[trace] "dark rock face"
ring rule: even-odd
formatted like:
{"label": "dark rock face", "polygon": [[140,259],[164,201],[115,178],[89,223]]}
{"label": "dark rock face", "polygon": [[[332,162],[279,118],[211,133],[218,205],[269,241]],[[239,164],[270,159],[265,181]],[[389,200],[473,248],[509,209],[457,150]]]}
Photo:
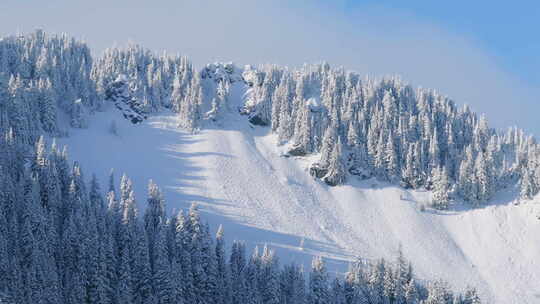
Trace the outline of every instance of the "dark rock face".
{"label": "dark rock face", "polygon": [[129,84],[127,79],[125,76],[121,75],[113,82],[108,87],[105,92],[105,100],[108,101],[113,102],[116,108],[121,111],[123,117],[131,122],[131,123],[136,124],[140,123],[146,119],[147,119],[147,116],[138,100],[134,97],[132,95],[129,89]]}
{"label": "dark rock face", "polygon": [[369,170],[359,166],[352,164],[348,169],[348,173],[352,175],[357,177],[362,180],[370,178],[373,176],[373,173]]}
{"label": "dark rock face", "polygon": [[249,122],[254,125],[262,126],[266,126],[269,124],[265,122],[265,121],[261,119],[259,115],[254,115],[249,117]]}
{"label": "dark rock face", "polygon": [[301,147],[299,146],[298,146],[291,148],[287,153],[287,155],[292,156],[305,156],[306,154],[305,150]]}
{"label": "dark rock face", "polygon": [[341,174],[337,171],[331,171],[327,173],[322,179],[327,185],[332,186],[336,186],[342,184],[346,181],[346,176],[343,174]]}
{"label": "dark rock face", "polygon": [[328,173],[328,169],[323,167],[318,163],[314,163],[310,166],[309,171],[310,175],[317,178],[322,178]]}
{"label": "dark rock face", "polygon": [[323,178],[323,181],[328,185],[333,187],[336,186],[342,182],[338,180],[336,180],[333,178],[329,176],[327,176]]}

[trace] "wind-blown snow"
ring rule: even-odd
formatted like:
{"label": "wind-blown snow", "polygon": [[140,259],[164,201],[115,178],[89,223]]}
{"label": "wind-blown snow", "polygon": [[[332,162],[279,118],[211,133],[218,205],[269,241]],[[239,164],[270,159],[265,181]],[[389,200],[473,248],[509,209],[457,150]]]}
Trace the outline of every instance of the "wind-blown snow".
{"label": "wind-blown snow", "polygon": [[[473,210],[457,210],[445,212],[421,211],[420,204],[429,200],[429,192],[410,191],[371,180],[365,181],[351,180],[344,186],[330,187],[308,175],[309,158],[281,158],[284,149],[277,146],[275,137],[265,128],[251,126],[243,116],[231,112],[219,123],[206,125],[200,133],[192,134],[179,130],[175,114],[165,113],[153,115],[139,125],[133,125],[122,118],[120,112],[111,107],[108,111],[92,116],[89,129],[73,130],[70,137],[58,140],[62,144],[67,144],[71,159],[79,160],[87,175],[96,173],[104,188],[111,168],[115,169],[117,181],[124,172],[133,180],[139,205],[144,209],[147,183],[150,178],[163,188],[169,211],[188,208],[192,201],[198,203],[215,230],[222,223],[231,242],[233,238],[245,240],[250,247],[267,244],[275,249],[283,262],[295,261],[308,266],[313,255],[321,255],[328,258],[330,270],[345,271],[347,262],[357,256],[369,260],[382,257],[393,260],[401,243],[405,256],[412,261],[418,275],[425,279],[443,278],[459,289],[471,284],[478,288],[486,303],[540,303],[540,235],[539,204],[532,202],[515,206],[504,195],[488,206]],[[116,121],[118,135],[110,134],[109,129],[112,120]],[[239,102],[240,91],[235,93],[233,101]]]}

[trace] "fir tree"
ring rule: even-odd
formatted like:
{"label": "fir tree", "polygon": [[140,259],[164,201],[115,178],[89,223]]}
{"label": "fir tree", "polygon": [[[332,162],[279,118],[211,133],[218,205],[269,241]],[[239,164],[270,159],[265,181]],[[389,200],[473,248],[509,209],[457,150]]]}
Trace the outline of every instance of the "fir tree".
{"label": "fir tree", "polygon": [[329,185],[333,186],[344,183],[346,179],[347,172],[343,163],[342,156],[342,147],[341,140],[339,137],[337,143],[334,147],[329,161],[328,173],[322,179]]}
{"label": "fir tree", "polygon": [[448,208],[450,199],[449,194],[450,189],[450,184],[448,180],[447,172],[445,168],[435,168],[434,171],[432,199],[431,203],[433,207],[443,210]]}
{"label": "fir tree", "polygon": [[321,257],[315,257],[312,262],[312,265],[309,282],[309,303],[318,304],[325,304],[330,303],[330,295],[328,289],[328,276],[325,265]]}

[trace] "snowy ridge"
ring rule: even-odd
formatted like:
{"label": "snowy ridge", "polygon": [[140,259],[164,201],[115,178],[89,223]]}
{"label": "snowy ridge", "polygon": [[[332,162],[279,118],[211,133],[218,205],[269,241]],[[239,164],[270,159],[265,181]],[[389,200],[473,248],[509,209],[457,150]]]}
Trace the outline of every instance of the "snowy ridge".
{"label": "snowy ridge", "polygon": [[[79,161],[86,172],[98,174],[102,186],[111,167],[132,177],[141,208],[148,179],[153,179],[162,187],[170,209],[187,209],[192,202],[199,202],[214,229],[223,223],[227,234],[244,238],[250,246],[270,244],[285,262],[293,260],[308,266],[314,254],[330,259],[331,271],[344,272],[348,262],[356,257],[371,261],[381,257],[394,260],[400,246],[421,278],[447,280],[455,290],[470,285],[477,287],[486,303],[538,303],[540,299],[539,280],[540,226],[540,144],[516,127],[503,132],[490,128],[486,118],[430,89],[414,88],[395,77],[374,80],[320,63],[292,70],[274,65],[240,69],[229,63],[211,64],[196,72],[187,57],[154,54],[139,46],[108,50],[103,57],[93,59],[86,44],[63,35],[56,36],[37,31],[27,36],[0,39],[0,69],[0,130],[13,145],[15,137],[25,147],[34,145],[43,132],[52,136],[68,135],[64,127],[70,126],[70,136],[58,139],[59,143],[69,145],[70,159]],[[6,157],[6,168],[17,162]],[[12,176],[22,173],[13,169]]]}
{"label": "snowy ridge", "polygon": [[[110,167],[131,177],[138,197],[144,197],[147,179],[154,179],[163,189],[170,209],[188,208],[192,201],[199,202],[214,230],[222,223],[228,235],[241,235],[250,246],[270,244],[285,262],[295,260],[307,266],[313,254],[330,258],[329,266],[332,271],[345,271],[347,262],[357,256],[367,259],[394,258],[401,243],[406,257],[411,260],[418,275],[426,279],[443,278],[460,290],[469,285],[476,286],[486,303],[537,303],[540,264],[537,258],[540,248],[540,235],[536,232],[540,223],[537,218],[540,206],[533,201],[513,206],[514,193],[502,193],[485,207],[472,210],[455,208],[449,211],[421,210],[420,205],[430,200],[430,192],[408,191],[395,186],[370,180],[361,181],[351,178],[344,186],[330,187],[310,176],[308,169],[317,156],[283,158],[286,147],[276,145],[277,139],[267,128],[253,126],[235,111],[226,111],[221,121],[208,121],[200,133],[192,134],[178,129],[177,117],[169,113],[160,113],[135,126],[123,119],[118,125],[117,135],[110,134],[105,126],[118,117],[118,112],[108,110],[93,117],[88,129],[74,130],[71,137],[60,141],[69,146],[70,158],[80,160],[82,166],[96,172],[104,185]],[[229,105],[232,110],[242,104],[243,86],[232,85]]]}

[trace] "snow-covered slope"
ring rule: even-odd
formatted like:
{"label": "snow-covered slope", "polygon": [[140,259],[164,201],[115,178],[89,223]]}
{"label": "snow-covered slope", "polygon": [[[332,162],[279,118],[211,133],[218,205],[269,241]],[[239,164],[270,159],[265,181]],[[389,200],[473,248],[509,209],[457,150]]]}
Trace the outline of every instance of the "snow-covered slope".
{"label": "snow-covered slope", "polygon": [[[540,205],[532,202],[515,206],[504,196],[485,208],[443,212],[428,210],[422,212],[419,206],[430,198],[428,192],[410,191],[371,180],[363,181],[350,180],[345,186],[330,187],[312,178],[307,171],[310,161],[306,158],[285,158],[267,128],[251,126],[244,117],[231,110],[222,120],[207,125],[200,133],[192,134],[179,130],[176,117],[170,113],[155,114],[136,126],[122,118],[118,110],[111,107],[108,111],[92,116],[89,129],[73,130],[70,137],[58,141],[68,145],[70,157],[80,161],[87,174],[94,171],[105,186],[110,168],[114,168],[117,175],[125,173],[133,179],[140,207],[144,208],[147,180],[152,179],[163,188],[170,211],[188,207],[193,202],[198,202],[214,229],[222,223],[230,241],[234,238],[245,240],[249,246],[268,244],[276,249],[283,262],[296,261],[308,266],[312,255],[327,256],[331,270],[344,271],[348,260],[357,256],[367,259],[394,258],[401,243],[405,256],[412,261],[419,276],[426,279],[443,278],[459,289],[469,285],[476,286],[487,303],[540,303],[540,297],[540,220],[536,219],[540,211]],[[108,132],[112,120],[116,120],[117,136]]]}

